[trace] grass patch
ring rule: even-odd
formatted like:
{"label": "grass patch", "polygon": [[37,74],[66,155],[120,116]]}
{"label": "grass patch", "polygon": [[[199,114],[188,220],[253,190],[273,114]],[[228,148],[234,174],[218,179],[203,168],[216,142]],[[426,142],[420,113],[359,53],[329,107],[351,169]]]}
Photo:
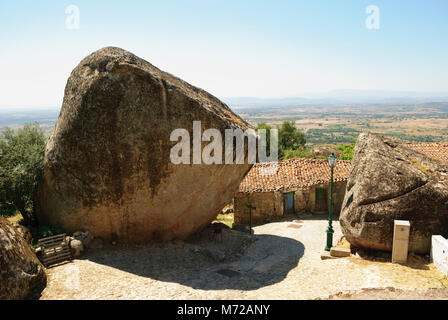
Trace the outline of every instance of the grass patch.
{"label": "grass patch", "polygon": [[[41,225],[37,226],[24,226],[30,231],[32,238],[33,245],[36,246],[38,239],[55,235],[63,233],[64,231],[60,226],[56,225]],[[21,214],[14,205],[10,204],[0,204],[0,216],[4,217],[10,222],[16,224],[21,224],[23,220],[23,216]]]}
{"label": "grass patch", "polygon": [[22,215],[20,213],[17,209],[13,204],[0,204],[0,216],[6,218],[9,222],[14,223],[20,223],[23,219]]}
{"label": "grass patch", "polygon": [[214,223],[221,223],[225,224],[229,227],[232,228],[233,222],[234,222],[234,218],[233,213],[229,213],[231,214],[219,214],[213,222]]}
{"label": "grass patch", "polygon": [[23,219],[22,215],[21,215],[18,211],[15,215],[7,217],[7,219],[9,222],[19,224]]}

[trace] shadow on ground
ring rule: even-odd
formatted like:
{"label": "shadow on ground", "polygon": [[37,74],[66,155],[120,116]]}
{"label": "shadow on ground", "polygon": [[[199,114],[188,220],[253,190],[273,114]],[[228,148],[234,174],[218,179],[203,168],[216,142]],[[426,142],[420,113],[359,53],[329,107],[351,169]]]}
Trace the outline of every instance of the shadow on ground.
{"label": "shadow on ground", "polygon": [[302,243],[290,238],[264,234],[254,235],[228,229],[223,229],[218,232],[212,228],[208,228],[200,234],[184,242],[171,242],[163,244],[142,246],[122,246],[105,248],[101,250],[91,250],[85,253],[83,259],[115,268],[144,277],[166,282],[178,283],[195,289],[210,290],[223,290],[227,289],[246,290],[253,290],[280,282],[286,277],[289,271],[297,266],[299,259],[304,255],[304,247]]}

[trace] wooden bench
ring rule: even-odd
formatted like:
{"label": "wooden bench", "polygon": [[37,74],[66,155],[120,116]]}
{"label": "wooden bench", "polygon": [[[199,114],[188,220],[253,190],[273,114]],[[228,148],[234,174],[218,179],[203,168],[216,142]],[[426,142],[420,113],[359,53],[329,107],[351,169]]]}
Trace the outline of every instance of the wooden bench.
{"label": "wooden bench", "polygon": [[51,265],[55,264],[69,260],[72,261],[72,257],[69,245],[66,240],[66,233],[44,238],[38,240],[38,244],[41,248],[41,258],[43,263],[47,268]]}

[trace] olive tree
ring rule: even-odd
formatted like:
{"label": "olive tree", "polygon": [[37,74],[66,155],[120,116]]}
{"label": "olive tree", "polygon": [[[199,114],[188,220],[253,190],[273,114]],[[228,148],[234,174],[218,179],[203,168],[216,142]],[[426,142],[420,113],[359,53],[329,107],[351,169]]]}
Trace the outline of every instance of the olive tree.
{"label": "olive tree", "polygon": [[19,211],[23,217],[23,223],[26,225],[35,225],[37,221],[34,214],[35,208],[34,202],[36,190],[43,174],[44,152],[46,139],[44,133],[38,124],[33,125],[26,125],[22,128],[15,131],[7,128],[1,135],[0,140],[0,203],[7,204],[13,204]]}
{"label": "olive tree", "polygon": [[257,129],[257,133],[259,129],[266,130],[266,156],[269,156],[270,152],[270,131],[272,128],[273,127],[263,122],[259,122],[260,123],[257,123],[256,131]]}
{"label": "olive tree", "polygon": [[[277,125],[276,127],[278,131],[278,150],[279,160],[280,160],[298,157],[305,157],[309,158],[312,157],[312,153],[305,148],[306,141],[306,137],[305,133],[295,127],[295,121],[283,121],[281,125]],[[270,148],[270,131],[273,127],[265,123],[261,122],[257,124],[256,130],[265,129],[267,134],[267,143],[266,148],[269,152]]]}
{"label": "olive tree", "polygon": [[285,121],[278,127],[279,133],[279,144],[283,150],[294,150],[305,147],[306,141],[305,133],[301,131],[295,127],[295,121]]}

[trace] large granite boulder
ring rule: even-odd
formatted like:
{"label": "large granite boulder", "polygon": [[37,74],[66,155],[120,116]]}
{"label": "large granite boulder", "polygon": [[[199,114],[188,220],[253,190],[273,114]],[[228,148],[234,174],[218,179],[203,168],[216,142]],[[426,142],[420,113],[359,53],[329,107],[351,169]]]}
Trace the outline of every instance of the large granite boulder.
{"label": "large granite boulder", "polygon": [[[193,121],[201,121],[202,132],[211,127],[220,131],[224,140],[224,130],[240,128],[244,131],[249,128],[248,124],[232,112],[229,107],[208,93],[158,69],[146,61],[122,49],[107,47],[95,52],[84,59],[73,71],[67,82],[62,108],[56,126],[46,146],[44,180],[38,192],[38,217],[42,223],[58,224],[68,232],[79,230],[88,230],[95,236],[109,241],[113,239],[129,243],[142,243],[150,241],[163,241],[175,238],[183,239],[209,224],[226,204],[230,202],[241,180],[251,166],[246,162],[238,165],[218,164],[173,164],[170,160],[170,150],[179,141],[170,141],[170,135],[174,129],[183,128],[190,133],[190,143],[193,139]],[[210,143],[202,142],[202,148]]]}
{"label": "large granite boulder", "polygon": [[42,290],[46,284],[46,278],[45,269],[36,256],[31,244],[25,239],[29,237],[29,233],[23,227],[10,223],[4,218],[0,217],[0,300],[11,299],[21,299],[30,297],[37,292]]}
{"label": "large granite boulder", "polygon": [[343,232],[346,238],[352,245],[369,249],[390,251],[392,248],[394,220],[409,220],[411,224],[409,250],[418,253],[428,253],[431,245],[431,235],[448,235],[448,167],[438,161],[403,146],[390,139],[362,133],[357,140],[351,173],[347,183],[347,188],[339,221]]}

